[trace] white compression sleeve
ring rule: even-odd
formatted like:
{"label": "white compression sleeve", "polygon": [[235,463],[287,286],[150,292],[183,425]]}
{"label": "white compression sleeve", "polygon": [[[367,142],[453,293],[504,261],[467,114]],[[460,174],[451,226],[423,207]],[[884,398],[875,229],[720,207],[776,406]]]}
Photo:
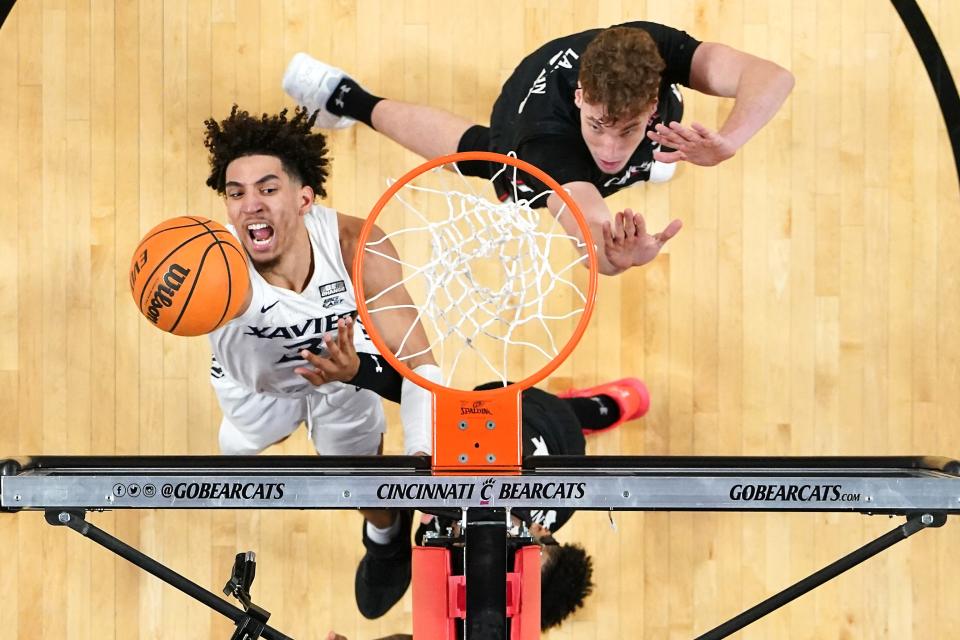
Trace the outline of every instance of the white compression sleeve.
{"label": "white compression sleeve", "polygon": [[[401,389],[400,416],[404,431],[404,443],[405,453],[409,455],[418,452],[432,453],[433,403],[433,396],[431,392],[404,378]],[[440,367],[430,364],[424,364],[415,368],[413,372],[431,381],[440,383],[442,379]]]}

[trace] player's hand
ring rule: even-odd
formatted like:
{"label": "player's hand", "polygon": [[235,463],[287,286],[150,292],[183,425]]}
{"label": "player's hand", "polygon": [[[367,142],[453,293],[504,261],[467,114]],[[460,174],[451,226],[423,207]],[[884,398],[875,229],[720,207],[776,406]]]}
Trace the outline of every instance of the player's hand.
{"label": "player's hand", "polygon": [[669,240],[681,229],[683,223],[678,219],[673,220],[662,232],[653,235],[647,234],[644,216],[629,209],[616,213],[613,222],[605,221],[602,226],[605,254],[608,261],[618,269],[623,270],[648,263],[656,257],[663,246]]}
{"label": "player's hand", "polygon": [[648,138],[664,146],[676,149],[670,152],[658,151],[653,153],[654,160],[666,163],[672,163],[684,160],[700,166],[713,166],[733,156],[736,150],[732,143],[719,133],[710,130],[695,121],[688,129],[678,122],[671,122],[668,127],[662,124],[656,125],[655,130],[647,132]]}
{"label": "player's hand", "polygon": [[346,382],[355,377],[359,371],[360,361],[353,342],[354,322],[352,318],[346,317],[337,321],[337,336],[335,341],[329,334],[324,334],[323,340],[328,356],[322,357],[307,350],[301,350],[300,355],[312,366],[298,367],[294,371],[316,386],[335,381]]}

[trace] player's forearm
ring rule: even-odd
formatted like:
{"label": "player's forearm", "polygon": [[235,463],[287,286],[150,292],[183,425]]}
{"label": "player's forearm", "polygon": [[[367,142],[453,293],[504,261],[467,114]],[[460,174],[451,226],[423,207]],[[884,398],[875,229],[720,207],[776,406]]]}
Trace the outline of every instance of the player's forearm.
{"label": "player's forearm", "polygon": [[736,89],[734,108],[718,132],[732,143],[735,150],[740,148],[762,128],[777,112],[791,91],[794,85],[794,76],[787,70],[772,62],[756,58],[743,71]]}
{"label": "player's forearm", "polygon": [[401,399],[401,387],[403,380],[402,375],[394,369],[382,355],[369,353],[359,353],[359,366],[357,374],[346,383],[354,386],[372,391],[389,401],[399,403]]}
{"label": "player's forearm", "polygon": [[[599,275],[611,276],[623,273],[626,269],[612,264],[607,258],[603,248],[603,234],[602,230],[603,220],[595,217],[587,217],[587,223],[591,236],[587,241],[592,242],[596,253],[598,264],[598,271]],[[586,255],[587,251],[581,229],[570,216],[565,219],[561,219],[561,223],[567,233],[581,241],[577,247],[581,254]],[[585,267],[589,267],[585,259],[582,263]],[[609,220],[610,214],[606,212],[606,219]]]}
{"label": "player's forearm", "polygon": [[[387,318],[382,318],[383,322],[378,328],[384,332],[384,338],[387,345],[414,373],[434,383],[442,383],[441,371],[437,366],[425,332],[416,315],[408,309],[390,313],[390,321],[386,322]],[[400,416],[404,434],[404,450],[407,455],[432,452],[432,411],[433,397],[430,391],[420,387],[405,377],[401,382],[400,403]],[[405,296],[404,304],[412,304],[409,298]]]}
{"label": "player's forearm", "polygon": [[[431,392],[418,386],[400,375],[381,354],[361,353],[360,358],[360,368],[358,374],[347,383],[373,391],[386,399],[400,404],[400,415],[404,433],[404,450],[407,455],[418,455],[428,453],[432,450],[432,396]],[[412,369],[421,376],[437,383],[441,382],[439,368],[432,364],[432,355],[430,364],[422,365],[413,365]]]}
{"label": "player's forearm", "polygon": [[[593,185],[586,183],[570,183],[563,185],[578,205],[586,221],[591,237],[584,240],[581,228],[569,212],[559,215],[564,206],[562,199],[555,194],[551,194],[547,201],[548,209],[558,220],[565,232],[581,241],[577,248],[583,254],[588,253],[582,242],[592,242],[596,252],[598,263],[598,272],[602,275],[617,275],[623,272],[626,268],[617,267],[609,261],[603,249],[604,245],[602,227],[604,222],[611,220],[611,213],[602,197]],[[588,267],[585,261],[583,266]]]}
{"label": "player's forearm", "polygon": [[[601,275],[610,276],[617,275],[626,271],[626,268],[616,266],[609,261],[603,249],[603,235],[602,228],[603,220],[589,218],[588,223],[592,236],[592,241],[595,248],[598,262],[598,273]],[[586,254],[586,249],[581,246],[581,252]],[[607,221],[611,214],[607,213]],[[583,265],[587,266],[586,261]]]}
{"label": "player's forearm", "polygon": [[[402,384],[400,408],[400,415],[404,433],[404,450],[407,455],[414,455],[432,452],[433,428],[433,397],[431,392],[418,386],[408,379],[404,379]],[[435,383],[443,383],[439,368],[435,365],[421,365],[413,370],[422,377]]]}

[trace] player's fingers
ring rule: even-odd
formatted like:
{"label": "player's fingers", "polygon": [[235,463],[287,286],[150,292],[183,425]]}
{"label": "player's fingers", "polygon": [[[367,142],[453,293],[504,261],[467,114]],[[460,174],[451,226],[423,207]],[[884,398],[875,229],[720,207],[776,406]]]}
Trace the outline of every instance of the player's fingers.
{"label": "player's fingers", "polygon": [[665,163],[674,163],[686,159],[686,155],[680,151],[672,151],[668,152],[660,151],[654,151],[653,156],[654,160]]}
{"label": "player's fingers", "polygon": [[335,344],[330,339],[329,334],[324,334],[323,339],[324,345],[329,353],[329,357],[323,357],[306,350],[301,350],[301,356],[305,358],[312,367],[303,367],[304,370],[310,372],[321,375],[325,378],[328,374],[335,373],[339,365],[338,361],[339,355]]}
{"label": "player's fingers", "polygon": [[294,372],[302,377],[315,386],[319,386],[325,383],[324,375],[318,370],[313,370],[302,367],[294,368]]}
{"label": "player's fingers", "polygon": [[685,139],[669,128],[659,123],[655,128],[660,137],[661,144],[676,148],[680,147],[686,143]]}
{"label": "player's fingers", "polygon": [[673,121],[669,126],[671,131],[675,132],[676,135],[688,143],[693,143],[700,142],[702,139],[700,135],[693,130],[683,126],[679,122]]}
{"label": "player's fingers", "polygon": [[638,231],[635,221],[635,216],[631,210],[627,209],[623,213],[624,220],[623,224],[625,237],[628,239],[632,238],[637,235]]}
{"label": "player's fingers", "polygon": [[625,227],[626,223],[626,216],[623,211],[619,211],[616,215],[615,239],[622,242],[627,236]]}
{"label": "player's fingers", "polygon": [[300,352],[300,356],[304,358],[308,363],[315,366],[323,359],[318,355],[306,349],[302,349]]}
{"label": "player's fingers", "polygon": [[338,339],[335,341],[331,338],[329,334],[324,334],[323,339],[324,345],[328,352],[328,357],[321,360],[329,362],[340,362],[342,353],[341,344],[341,337],[338,331]]}
{"label": "player's fingers", "polygon": [[696,131],[700,136],[708,140],[713,141],[718,137],[716,133],[697,122],[691,124],[692,129]]}
{"label": "player's fingers", "polygon": [[346,327],[341,345],[343,351],[348,354],[352,354],[356,352],[356,349],[354,343],[354,336],[356,321],[352,318],[347,318],[345,321]]}
{"label": "player's fingers", "polygon": [[646,227],[645,218],[639,213],[635,213],[633,216],[633,222],[636,229],[636,236],[642,236],[646,235]]}
{"label": "player's fingers", "polygon": [[677,234],[682,227],[682,221],[679,219],[675,219],[669,223],[667,227],[660,233],[656,236],[661,245],[668,241]]}
{"label": "player's fingers", "polygon": [[604,245],[606,249],[613,247],[614,243],[613,237],[611,229],[611,225],[610,221],[604,221],[601,226]]}

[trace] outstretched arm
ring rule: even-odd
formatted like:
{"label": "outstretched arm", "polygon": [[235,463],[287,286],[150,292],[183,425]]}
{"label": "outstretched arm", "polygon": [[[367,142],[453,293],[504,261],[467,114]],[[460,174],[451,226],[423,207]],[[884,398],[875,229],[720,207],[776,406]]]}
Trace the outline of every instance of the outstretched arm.
{"label": "outstretched arm", "polygon": [[[593,184],[586,182],[573,182],[563,185],[580,208],[590,229],[591,239],[597,249],[599,272],[604,275],[616,275],[632,267],[646,264],[655,258],[664,244],[678,232],[682,225],[679,219],[672,220],[663,231],[651,235],[647,232],[645,220],[641,214],[626,209],[612,216],[602,196]],[[550,195],[547,201],[548,208],[569,235],[583,239],[581,231],[569,211],[559,215],[564,206],[563,200],[555,193]]]}
{"label": "outstretched arm", "polygon": [[794,86],[794,76],[787,70],[772,62],[719,43],[704,42],[696,49],[692,61],[690,77],[690,88],[710,95],[735,98],[733,109],[719,131],[713,132],[696,121],[688,128],[676,122],[658,126],[647,135],[653,141],[675,149],[671,152],[656,152],[653,157],[660,162],[673,162],[684,160],[703,166],[712,166],[731,157],[774,116]]}
{"label": "outstretched arm", "polygon": [[[433,356],[426,333],[418,317],[418,311],[405,287],[401,284],[403,276],[396,249],[379,228],[374,227],[367,241],[377,244],[377,253],[367,252],[364,257],[363,289],[376,330],[392,353],[403,360],[416,374],[435,382],[440,382],[440,371]],[[432,393],[405,379],[401,383],[400,412],[403,429],[406,454],[420,455],[432,451]],[[365,249],[356,243],[363,220],[340,215],[341,243],[347,268],[352,272],[353,262],[360,251]]]}
{"label": "outstretched arm", "polygon": [[436,365],[424,328],[418,318],[418,311],[406,288],[401,283],[403,275],[395,247],[389,240],[384,240],[384,233],[375,226],[367,242],[376,244],[377,253],[368,252],[364,258],[363,281],[364,293],[369,302],[368,307],[377,331],[392,352],[412,369],[416,369],[422,365]]}
{"label": "outstretched arm", "polygon": [[[355,322],[351,317],[338,320],[336,339],[327,334],[323,336],[327,357],[305,351],[301,352],[308,364],[294,370],[314,385],[335,381],[350,383],[369,389],[392,401],[399,401],[404,433],[405,450],[408,455],[424,455],[432,449],[432,396],[430,392],[399,376],[387,362],[381,362],[369,354],[358,354],[353,341]],[[439,383],[440,372],[434,360],[426,334],[417,316],[418,312],[408,292],[401,283],[402,271],[395,248],[375,226],[369,240],[377,243],[377,253],[366,253],[363,274],[363,289],[376,330],[392,353],[404,359],[407,365],[422,377]],[[354,217],[339,214],[338,218],[342,256],[347,272],[351,273],[358,247],[357,241],[364,221]]]}

